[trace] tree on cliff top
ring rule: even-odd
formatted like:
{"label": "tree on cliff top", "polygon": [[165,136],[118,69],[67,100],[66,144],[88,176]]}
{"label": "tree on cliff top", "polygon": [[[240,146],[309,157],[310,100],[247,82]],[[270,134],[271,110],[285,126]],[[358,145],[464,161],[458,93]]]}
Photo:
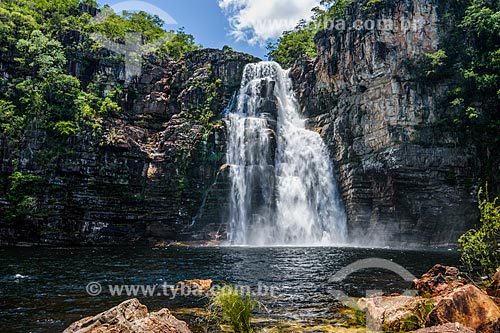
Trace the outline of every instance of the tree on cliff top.
{"label": "tree on cliff top", "polygon": [[268,53],[268,58],[279,63],[282,66],[286,68],[290,67],[296,60],[305,57],[314,57],[317,55],[316,48],[313,39],[315,33],[312,24],[309,24],[302,20],[295,28],[294,30],[289,31],[285,31],[276,43],[270,43],[267,45]]}
{"label": "tree on cliff top", "polygon": [[268,51],[267,57],[271,60],[278,62],[281,66],[286,68],[291,66],[296,60],[304,57],[308,57],[312,58],[317,56],[317,48],[314,42],[314,37],[318,30],[326,23],[337,18],[341,17],[344,13],[346,7],[354,1],[352,0],[321,0],[320,7],[316,7],[312,9],[312,16],[310,22],[303,20],[292,30],[283,32],[282,36],[274,43],[269,43],[267,46]]}

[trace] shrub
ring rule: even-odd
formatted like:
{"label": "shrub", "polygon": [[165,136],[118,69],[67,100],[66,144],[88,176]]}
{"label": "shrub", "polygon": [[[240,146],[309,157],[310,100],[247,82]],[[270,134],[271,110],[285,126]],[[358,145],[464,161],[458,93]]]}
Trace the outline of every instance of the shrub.
{"label": "shrub", "polygon": [[460,237],[459,241],[460,245],[461,259],[462,263],[466,266],[471,274],[475,277],[491,279],[500,263],[500,250],[499,246],[500,236],[500,207],[497,202],[499,197],[491,200],[488,192],[488,185],[486,185],[486,190],[480,189],[478,195],[478,204],[481,216],[479,228],[470,230]]}
{"label": "shrub", "polygon": [[365,311],[357,310],[354,312],[354,316],[355,324],[359,326],[366,326],[367,322],[366,321],[366,313]]}
{"label": "shrub", "polygon": [[25,116],[21,116],[17,115],[15,105],[8,101],[0,100],[0,133],[10,138],[16,138],[20,137],[23,129],[25,120]]}
{"label": "shrub", "polygon": [[251,295],[238,290],[234,287],[230,285],[226,285],[214,292],[211,296],[209,307],[209,312],[214,318],[222,323],[229,325],[234,333],[246,333],[253,332],[251,325],[251,315],[253,310],[258,306],[258,302],[253,299]]}
{"label": "shrub", "polygon": [[23,73],[40,78],[44,78],[56,75],[62,73],[66,60],[62,44],[58,41],[47,37],[40,30],[34,30],[31,34],[29,39],[22,39],[17,42],[16,47],[20,57],[15,59],[19,63],[19,68]]}
{"label": "shrub", "polygon": [[283,68],[291,67],[292,65],[297,59],[305,57],[315,57],[317,54],[316,46],[313,39],[315,32],[312,26],[303,21],[296,26],[294,30],[289,31],[285,31],[276,43],[269,43],[267,46],[268,52],[267,57],[271,60],[278,62]]}
{"label": "shrub", "polygon": [[428,76],[432,74],[435,74],[439,68],[445,65],[445,61],[447,58],[446,52],[444,50],[440,49],[433,53],[429,53],[425,54],[425,59],[429,62],[430,68],[426,73]]}
{"label": "shrub", "polygon": [[179,59],[187,53],[201,48],[201,45],[197,45],[195,42],[194,36],[185,32],[183,28],[182,28],[175,32],[173,31],[168,32],[168,38],[166,42],[159,48],[159,54],[164,57],[171,58],[177,60]]}
{"label": "shrub", "polygon": [[39,185],[43,182],[44,178],[40,176],[32,174],[23,174],[20,172],[14,172],[9,178],[10,183],[10,187],[8,195],[8,199],[14,202],[18,202],[28,193],[33,193],[34,188]]}
{"label": "shrub", "polygon": [[61,135],[68,136],[76,133],[77,129],[77,125],[72,121],[60,121],[55,124],[53,129],[59,134]]}
{"label": "shrub", "polygon": [[15,172],[9,177],[10,187],[8,190],[7,197],[12,205],[5,213],[6,221],[13,221],[17,219],[21,219],[29,215],[37,214],[38,210],[38,202],[35,195],[42,187],[45,180],[43,177],[32,174],[23,174],[20,172]]}

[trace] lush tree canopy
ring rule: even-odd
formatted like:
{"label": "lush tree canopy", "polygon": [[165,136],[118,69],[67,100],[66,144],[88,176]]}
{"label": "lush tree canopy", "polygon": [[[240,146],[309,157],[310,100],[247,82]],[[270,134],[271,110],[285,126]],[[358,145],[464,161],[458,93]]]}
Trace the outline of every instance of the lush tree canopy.
{"label": "lush tree canopy", "polygon": [[[105,89],[94,81],[83,85],[79,78],[69,74],[68,59],[75,59],[83,56],[87,59],[109,56],[111,61],[123,59],[123,55],[103,52],[104,46],[92,38],[92,34],[99,34],[122,44],[129,33],[140,34],[145,45],[143,51],[157,53],[160,57],[181,58],[186,52],[200,48],[195,43],[193,36],[182,31],[164,31],[163,26],[164,22],[157,16],[142,11],[114,13],[110,7],[97,8],[97,2],[90,0],[2,0],[0,4],[0,63],[9,64],[8,75],[0,78],[0,118],[2,122],[0,132],[13,140],[19,139],[26,127],[44,129],[57,136],[65,137],[73,134],[80,130],[98,130],[104,114],[120,112],[121,84],[117,83],[113,90]],[[93,11],[99,14],[95,19],[89,13],[88,6],[95,7]]]}
{"label": "lush tree canopy", "polygon": [[311,21],[301,21],[292,31],[285,31],[279,39],[274,43],[269,43],[267,46],[268,52],[268,58],[279,63],[284,67],[289,67],[298,59],[305,57],[314,57],[318,54],[314,40],[314,36],[322,26],[322,24],[332,19],[338,18],[344,15],[344,10],[354,0],[323,0],[320,2],[321,6],[312,9]]}
{"label": "lush tree canopy", "polygon": [[313,27],[314,26],[303,21],[298,24],[294,30],[284,32],[283,34],[276,43],[269,43],[267,47],[269,52],[267,56],[271,59],[279,63],[284,67],[289,67],[298,59],[305,57],[314,57],[317,55],[316,50],[316,46],[313,39],[315,32]]}
{"label": "lush tree canopy", "polygon": [[[500,21],[500,1],[473,0],[468,2],[464,13],[459,12],[454,19],[457,23],[453,33],[455,37],[442,43],[442,53],[447,56],[443,60],[444,64],[438,72],[437,78],[443,77],[454,81],[456,85],[450,92],[450,105],[462,113],[462,117],[453,120],[453,124],[470,135],[471,139],[478,144],[485,161],[484,177],[496,186],[500,181],[500,175],[493,171],[500,163]],[[464,46],[464,37],[467,41]]]}

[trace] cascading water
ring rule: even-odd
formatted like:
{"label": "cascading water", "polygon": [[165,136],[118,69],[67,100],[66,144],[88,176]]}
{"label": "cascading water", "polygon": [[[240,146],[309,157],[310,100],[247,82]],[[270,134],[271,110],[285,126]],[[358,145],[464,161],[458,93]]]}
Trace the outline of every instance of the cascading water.
{"label": "cascading water", "polygon": [[246,65],[235,110],[228,115],[228,142],[227,161],[230,166],[231,192],[229,234],[229,241],[234,245],[341,245],[346,239],[346,218],[333,176],[333,169],[326,146],[319,134],[305,129],[305,120],[300,117],[297,102],[293,95],[292,84],[289,73],[272,61]]}

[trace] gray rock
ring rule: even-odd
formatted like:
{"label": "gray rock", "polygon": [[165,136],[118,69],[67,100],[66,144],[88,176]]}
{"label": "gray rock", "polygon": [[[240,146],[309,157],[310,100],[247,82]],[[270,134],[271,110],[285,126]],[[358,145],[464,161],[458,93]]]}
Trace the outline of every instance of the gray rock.
{"label": "gray rock", "polygon": [[438,50],[440,41],[446,39],[446,25],[440,24],[443,19],[440,15],[446,11],[444,3],[433,0],[382,1],[375,11],[367,12],[359,0],[348,8],[350,19],[386,19],[396,23],[405,20],[410,28],[375,31],[362,30],[336,31],[321,31],[316,36],[319,54],[318,59],[298,61],[291,70],[297,97],[306,116],[310,117],[309,126],[322,134],[329,147],[336,166],[349,222],[350,234],[354,241],[362,237],[362,245],[440,245],[455,244],[459,236],[476,222],[478,217],[473,186],[478,178],[479,163],[476,148],[467,143],[462,133],[458,133],[451,128],[440,127],[439,122],[453,114],[454,110],[446,106],[448,83],[425,84],[418,80],[418,75],[407,63]]}

